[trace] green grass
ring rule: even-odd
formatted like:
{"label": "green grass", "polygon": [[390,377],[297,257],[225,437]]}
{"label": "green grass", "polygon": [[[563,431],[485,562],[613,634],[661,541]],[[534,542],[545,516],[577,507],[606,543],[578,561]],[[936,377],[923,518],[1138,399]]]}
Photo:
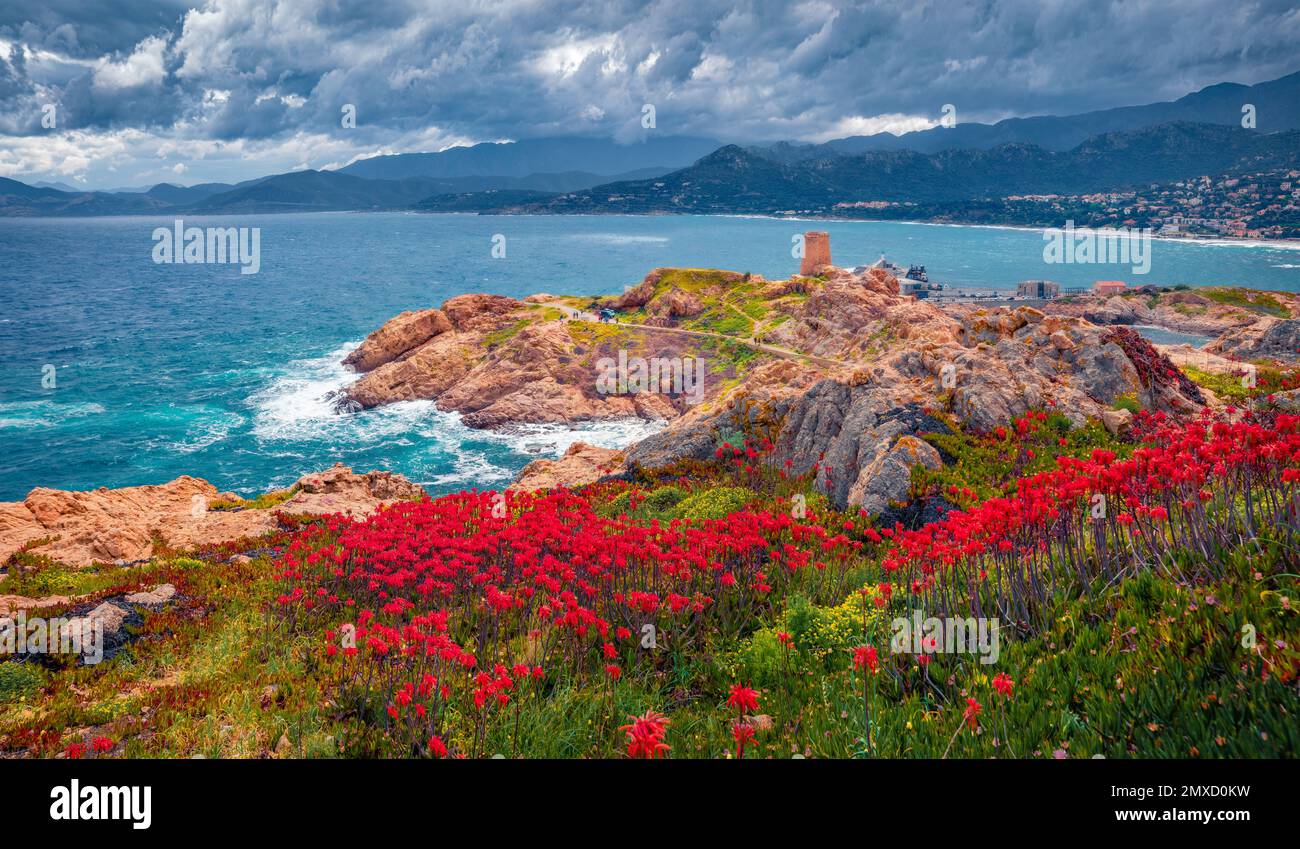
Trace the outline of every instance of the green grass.
{"label": "green grass", "polygon": [[301,488],[296,484],[288,488],[269,492],[258,496],[252,499],[216,500],[208,504],[208,509],[218,511],[225,511],[251,509],[269,509],[277,506],[292,498]]}
{"label": "green grass", "polygon": [[16,661],[0,661],[0,705],[24,701],[38,693],[45,681],[45,671],[34,663],[20,663]]}
{"label": "green grass", "polygon": [[139,569],[132,567],[104,566],[97,568],[73,568],[41,556],[21,552],[16,554],[7,572],[0,581],[0,594],[11,594],[36,598],[54,595],[75,596],[96,593],[113,587],[135,583],[140,573]]}
{"label": "green grass", "polygon": [[533,323],[534,319],[525,318],[485,335],[485,342],[489,348],[495,348],[511,340],[526,327]]}
{"label": "green grass", "polygon": [[930,433],[922,438],[953,461],[934,471],[920,466],[913,471],[913,490],[918,493],[941,494],[953,501],[950,488],[969,489],[977,497],[955,497],[962,507],[1007,494],[1017,478],[1056,468],[1057,456],[1085,457],[1098,447],[1113,450],[1119,456],[1128,456],[1134,446],[1114,440],[1100,423],[1094,421],[1080,427],[1073,426],[1065,416],[1053,412],[1034,432],[1017,439],[1012,433],[1001,439],[994,434],[982,436],[965,432],[950,422],[954,432],[948,434]]}
{"label": "green grass", "polygon": [[1197,291],[1201,295],[1222,304],[1241,308],[1271,316],[1282,318],[1290,318],[1290,311],[1273,296],[1264,292],[1239,288],[1208,288]]}
{"label": "green grass", "polygon": [[1135,414],[1139,412],[1143,409],[1142,405],[1134,393],[1126,393],[1116,397],[1112,402],[1112,406],[1121,410],[1126,410]]}
{"label": "green grass", "polygon": [[717,287],[729,287],[745,282],[742,274],[718,269],[673,268],[664,270],[656,287],[656,292],[662,292],[674,287],[693,293],[700,293],[704,290]]}

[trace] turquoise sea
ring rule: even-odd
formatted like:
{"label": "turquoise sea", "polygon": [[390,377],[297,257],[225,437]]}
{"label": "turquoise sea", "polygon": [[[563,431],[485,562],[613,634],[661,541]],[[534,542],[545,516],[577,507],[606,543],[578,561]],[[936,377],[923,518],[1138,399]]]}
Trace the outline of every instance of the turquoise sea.
{"label": "turquoise sea", "polygon": [[[1008,229],[895,223],[807,222],[725,217],[511,217],[362,213],[191,218],[187,226],[260,228],[260,271],[244,276],[237,265],[154,264],[153,229],[173,226],[175,218],[0,219],[0,500],[21,499],[35,485],[71,489],[158,483],[189,473],[244,494],[260,492],[341,460],[356,468],[398,470],[436,492],[503,485],[529,460],[561,451],[574,439],[617,446],[646,431],[645,424],[605,425],[577,432],[544,427],[509,433],[474,432],[424,401],[347,415],[334,414],[324,396],[355,378],[338,364],[348,349],[398,311],[434,306],[460,292],[491,292],[520,297],[536,292],[594,294],[620,291],[657,265],[720,267],[783,278],[796,269],[790,238],[805,229],[828,229],[836,264],[868,263],[883,253],[896,262],[926,264],[932,278],[965,288],[1009,289],[1022,279],[1052,278],[1067,286],[1085,286],[1100,278],[1166,285],[1230,284],[1300,292],[1300,251],[1293,247],[1155,241],[1150,274],[1134,276],[1128,267],[1044,264],[1041,232]],[[493,257],[493,244],[505,246],[505,257]]]}

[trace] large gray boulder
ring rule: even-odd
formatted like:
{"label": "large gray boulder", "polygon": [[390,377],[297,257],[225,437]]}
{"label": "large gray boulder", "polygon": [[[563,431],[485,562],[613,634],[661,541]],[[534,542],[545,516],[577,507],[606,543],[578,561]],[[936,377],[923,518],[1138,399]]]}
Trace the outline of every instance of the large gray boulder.
{"label": "large gray boulder", "polygon": [[894,502],[905,501],[910,493],[911,468],[918,464],[934,469],[942,465],[938,451],[917,437],[928,432],[950,433],[945,423],[925,413],[919,404],[895,405],[882,390],[870,385],[849,386],[833,380],[822,381],[791,405],[772,460],[782,466],[789,459],[791,472],[804,475],[817,465],[816,482],[837,507],[859,506],[871,513],[878,513]]}
{"label": "large gray boulder", "polygon": [[1229,331],[1208,346],[1207,350],[1245,360],[1268,358],[1291,362],[1300,359],[1300,320],[1290,319],[1285,320],[1265,319],[1240,330]]}

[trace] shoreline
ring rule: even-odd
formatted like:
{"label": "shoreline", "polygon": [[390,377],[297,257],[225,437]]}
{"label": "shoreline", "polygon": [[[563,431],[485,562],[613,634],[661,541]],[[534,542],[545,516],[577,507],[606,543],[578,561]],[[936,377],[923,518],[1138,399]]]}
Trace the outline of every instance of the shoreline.
{"label": "shoreline", "polygon": [[[666,422],[637,418],[598,420],[571,425],[513,424],[495,428],[471,428],[460,423],[461,414],[454,411],[436,411],[430,418],[430,423],[439,415],[450,416],[460,426],[528,457],[517,469],[509,469],[511,476],[499,485],[499,490],[508,487],[529,464],[538,460],[560,460],[572,444],[584,444],[601,449],[624,450],[659,431]],[[192,477],[212,483],[220,492],[228,492],[250,499],[289,488],[294,480],[321,471],[314,466],[299,469],[286,467],[255,485],[231,484],[216,474],[209,475],[191,470],[179,474],[161,473],[157,476],[130,480],[110,485],[100,484],[82,488],[57,486],[44,482],[31,484],[11,498],[0,496],[0,503],[22,503],[34,490],[47,489],[78,493],[90,493],[105,489],[112,491],[130,488],[167,485],[180,477]],[[476,484],[468,481],[457,487],[436,477],[421,480],[399,468],[375,467],[374,471],[384,471],[404,475],[414,484],[424,489],[433,497],[490,488],[498,483]],[[599,430],[603,427],[612,430],[627,428],[628,432],[618,445],[606,444],[610,440]],[[537,440],[546,445],[542,451],[532,452],[523,441],[516,449],[511,440]],[[348,456],[338,456],[334,460],[355,469],[365,465],[365,461]],[[461,479],[466,473],[448,471],[440,477]],[[369,411],[354,413],[339,413],[338,416],[363,415]]]}
{"label": "shoreline", "polygon": [[[534,460],[559,460],[575,442],[603,449],[626,450],[664,427],[667,423],[638,417],[545,424],[512,422],[495,427],[473,427],[463,424],[461,412],[432,409],[422,419],[426,424],[439,425],[444,433],[453,434],[460,428],[524,457],[517,467],[503,467],[510,477],[499,484],[504,490]],[[181,474],[208,481],[222,491],[228,491],[249,499],[282,489],[291,481],[315,470],[309,464],[300,468],[287,466],[270,472],[259,484],[233,483],[229,477],[190,469]],[[498,480],[463,480],[465,473],[452,470],[429,477],[396,464],[376,467],[381,470],[404,475],[434,496],[498,485]],[[107,486],[102,484],[81,489],[35,482],[11,500],[21,502],[35,489],[50,488],[73,492],[91,492],[105,488],[112,490],[141,486],[161,486],[175,481],[176,475],[163,472]],[[352,339],[297,361],[311,363],[327,360],[340,365],[347,354],[360,346],[363,340]],[[353,412],[331,412],[329,422],[345,424],[349,417],[376,415],[402,404],[433,403],[420,398]],[[1100,327],[1130,327],[1139,331],[1149,328],[1179,335],[1206,336],[1199,349],[1214,339],[1215,335],[1191,334],[1179,328],[1159,324],[1093,323]],[[991,299],[976,305],[1012,310],[1022,307],[1041,307],[1041,300]],[[311,400],[318,405],[356,380],[332,386],[324,395]],[[333,459],[354,466],[366,465],[359,456],[340,454]],[[259,391],[265,392],[292,375],[284,374]],[[946,306],[945,299],[928,299],[936,307]],[[348,375],[359,380],[361,373]],[[1168,345],[1154,340],[1148,340],[1157,345]],[[463,479],[458,484],[449,479]]]}
{"label": "shoreline", "polygon": [[[786,216],[769,214],[714,212],[594,212],[568,213],[483,211],[427,211],[412,209],[395,208],[386,210],[296,210],[252,212],[242,211],[221,214],[201,213],[172,213],[152,215],[44,216],[0,216],[0,220],[25,221],[61,221],[74,222],[108,220],[216,219],[293,215],[386,215],[478,217],[595,218],[639,218],[688,217],[745,219],[778,221],[877,224],[897,224],[948,228],[1001,230],[1040,233],[1046,229],[1058,228],[1064,225],[1027,226],[1022,225],[932,221],[912,219],[889,219],[807,215]],[[1300,251],[1300,239],[1277,239],[1218,236],[1175,237],[1153,234],[1149,237],[1155,241],[1214,247],[1254,248]],[[1095,228],[1076,225],[1076,230],[1088,229],[1098,233],[1121,232],[1115,228]]]}

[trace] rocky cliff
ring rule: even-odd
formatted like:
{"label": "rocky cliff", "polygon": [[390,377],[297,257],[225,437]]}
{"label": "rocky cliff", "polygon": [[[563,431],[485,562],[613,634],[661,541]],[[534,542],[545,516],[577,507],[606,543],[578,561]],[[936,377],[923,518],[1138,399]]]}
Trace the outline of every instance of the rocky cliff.
{"label": "rocky cliff", "polygon": [[1041,308],[1051,314],[1079,317],[1098,325],[1144,325],[1160,327],[1174,331],[1211,337],[1248,327],[1263,319],[1270,319],[1300,311],[1300,297],[1292,294],[1207,287],[1200,289],[1174,289],[1150,292],[1135,291],[1121,296],[1102,297],[1090,294],[1075,295],[1046,302]]}
{"label": "rocky cliff", "polygon": [[[833,502],[879,512],[906,495],[907,471],[917,464],[933,467],[943,461],[921,437],[939,421],[925,411],[946,412],[968,429],[988,432],[1034,409],[1055,408],[1077,424],[1096,419],[1117,430],[1127,426],[1126,413],[1113,407],[1121,399],[1181,415],[1194,413],[1208,400],[1164,355],[1133,332],[1104,325],[1157,324],[1190,332],[1238,332],[1242,350],[1270,350],[1290,344],[1287,330],[1257,312],[1291,303],[1177,292],[1105,299],[1077,297],[1039,309],[937,304],[900,295],[898,281],[880,268],[857,274],[826,266],[817,277],[796,276],[784,281],[709,269],[656,269],[619,296],[590,300],[539,295],[522,301],[483,295],[454,297],[439,310],[403,313],[371,335],[347,360],[364,375],[347,392],[348,402],[365,407],[410,398],[433,398],[441,409],[460,411],[470,426],[495,427],[521,422],[561,422],[634,416],[669,420],[666,429],[617,454],[586,448],[559,460],[534,463],[515,484],[527,488],[589,483],[618,466],[652,468],[712,455],[721,434],[745,428],[757,414],[776,427],[776,460],[802,474],[817,466]],[[705,403],[689,404],[679,395],[651,392],[610,395],[596,391],[597,361],[621,351],[639,356],[702,357],[709,363]],[[617,323],[599,322],[594,310],[615,310]]]}
{"label": "rocky cliff", "polygon": [[371,334],[345,361],[364,375],[339,398],[340,407],[356,409],[415,399],[433,399],[441,410],[461,413],[467,426],[485,428],[524,423],[566,423],[636,418],[659,420],[674,418],[693,405],[715,397],[724,382],[746,372],[745,364],[722,363],[694,395],[686,385],[679,391],[644,393],[601,390],[602,360],[617,359],[620,350],[632,359],[675,361],[718,361],[715,339],[658,331],[649,323],[631,327],[597,322],[568,302],[584,303],[580,300],[520,301],[493,295],[465,295],[450,299],[438,310],[402,313]]}
{"label": "rocky cliff", "polygon": [[1247,361],[1262,358],[1292,361],[1300,357],[1300,320],[1291,319],[1263,318],[1247,326],[1231,329],[1206,346],[1206,350],[1212,353]]}
{"label": "rocky cliff", "polygon": [[[1092,419],[1103,422],[1117,400],[1128,396],[1149,409],[1190,415],[1204,403],[1197,390],[1168,376],[1174,366],[1136,333],[1127,338],[1078,318],[1049,316],[1033,309],[967,309],[957,319],[926,305],[900,303],[897,311],[885,310],[874,322],[886,327],[903,314],[913,323],[878,355],[847,376],[833,376],[804,389],[793,384],[775,392],[759,387],[758,406],[780,426],[774,459],[800,475],[818,467],[818,484],[838,506],[856,505],[875,513],[908,496],[909,470],[917,464],[933,468],[942,462],[936,451],[918,437],[946,426],[925,411],[945,411],[968,428],[987,432],[1035,409],[1054,408],[1080,425]],[[681,420],[628,450],[627,462],[654,468],[687,457],[702,459],[712,453],[717,433],[739,428],[735,407],[715,416]],[[834,338],[839,349],[858,346],[862,335],[832,323],[820,341],[823,348]],[[856,316],[863,305],[854,298],[846,310],[822,313],[821,322],[834,315]],[[737,392],[751,401],[747,387]]]}
{"label": "rocky cliff", "polygon": [[303,476],[271,507],[245,507],[243,500],[229,493],[221,493],[209,482],[186,475],[164,484],[80,492],[36,488],[22,502],[0,502],[0,564],[6,563],[16,551],[25,551],[73,566],[88,566],[98,563],[133,562],[151,557],[160,543],[179,550],[206,544],[260,536],[279,528],[275,513],[364,516],[385,504],[422,497],[423,490],[400,475],[378,470],[358,475],[340,463],[325,471]]}

